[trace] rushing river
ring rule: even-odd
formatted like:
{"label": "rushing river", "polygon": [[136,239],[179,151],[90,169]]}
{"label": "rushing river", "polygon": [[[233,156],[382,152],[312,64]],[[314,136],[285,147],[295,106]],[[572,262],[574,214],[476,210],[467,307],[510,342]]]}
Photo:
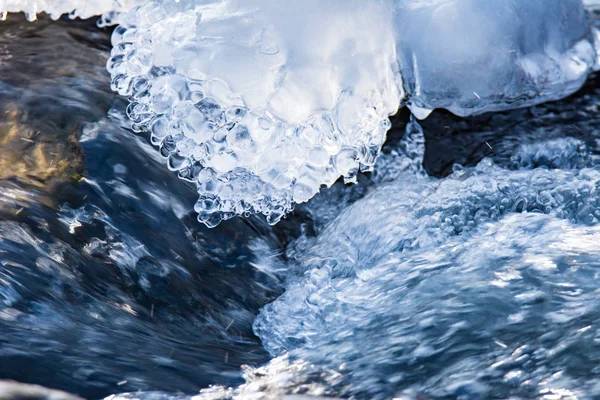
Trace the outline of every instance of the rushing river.
{"label": "rushing river", "polygon": [[373,173],[359,175],[359,185],[347,186],[340,181],[272,227],[259,217],[233,218],[210,230],[198,222],[192,207],[198,198],[196,188],[169,171],[146,135],[131,131],[124,113],[127,100],[111,93],[109,76],[104,67],[110,51],[110,29],[99,29],[91,22],[41,20],[32,24],[13,14],[0,27],[0,377],[60,389],[93,399],[126,392],[143,392],[116,398],[168,399],[197,395],[202,390],[201,398],[277,398],[291,394],[362,398],[544,398],[549,399],[600,398],[600,139],[600,81],[593,75],[581,91],[565,100],[531,108],[466,118],[439,111],[417,124],[404,109],[392,119],[393,126]]}

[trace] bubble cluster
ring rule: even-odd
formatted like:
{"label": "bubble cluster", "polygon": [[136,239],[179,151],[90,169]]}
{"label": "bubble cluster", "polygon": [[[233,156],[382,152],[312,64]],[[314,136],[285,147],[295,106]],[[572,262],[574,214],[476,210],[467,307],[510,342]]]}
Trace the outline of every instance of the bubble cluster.
{"label": "bubble cluster", "polygon": [[53,19],[59,19],[62,15],[67,14],[72,18],[79,18],[86,19],[94,16],[101,15],[98,25],[103,26],[119,23],[121,14],[126,12],[134,7],[143,3],[143,0],[0,0],[0,19],[5,20],[9,12],[23,12],[28,20],[31,21],[37,20],[37,13],[47,13]]}
{"label": "bubble cluster", "polygon": [[354,181],[359,170],[368,171],[373,167],[390,125],[388,118],[399,107],[401,93],[390,14],[385,4],[359,2],[340,10],[333,1],[320,2],[313,0],[297,5],[234,1],[150,2],[132,11],[112,34],[113,49],[108,64],[113,89],[131,99],[127,112],[136,131],[149,131],[153,142],[168,159],[168,167],[182,178],[196,184],[200,197],[195,207],[199,221],[211,227],[238,214],[263,213],[273,225],[298,203],[308,201],[324,186],[330,186],[342,175],[347,182]]}

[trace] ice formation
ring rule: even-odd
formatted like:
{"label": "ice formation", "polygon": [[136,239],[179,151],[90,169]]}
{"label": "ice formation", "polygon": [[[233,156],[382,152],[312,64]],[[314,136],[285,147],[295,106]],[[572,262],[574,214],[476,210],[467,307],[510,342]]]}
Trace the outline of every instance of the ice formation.
{"label": "ice formation", "polygon": [[134,9],[114,34],[112,56],[108,64],[114,90],[132,99],[127,111],[137,131],[150,130],[154,142],[180,177],[196,183],[200,197],[195,207],[201,221],[211,227],[237,214],[262,213],[274,224],[297,204],[309,200],[324,186],[329,186],[340,176],[352,182],[359,170],[371,170],[389,127],[388,116],[405,103],[419,117],[425,117],[433,108],[446,108],[459,115],[530,105],[566,96],[579,88],[596,62],[582,0],[406,1],[383,0],[368,2],[307,1],[281,4],[263,0],[187,1],[162,0]]}
{"label": "ice formation", "polygon": [[600,0],[583,0],[583,3],[585,7],[593,10],[598,9],[600,6]]}
{"label": "ice formation", "polygon": [[127,111],[137,130],[150,130],[154,142],[169,160],[169,168],[178,171],[181,177],[196,183],[200,197],[195,207],[201,222],[213,227],[222,220],[243,213],[262,213],[274,224],[297,203],[307,201],[317,193],[322,185],[329,186],[341,176],[352,182],[359,169],[368,170],[372,168],[389,126],[388,116],[396,111],[400,103],[401,93],[395,50],[391,6],[384,2],[350,1],[339,7],[338,1],[266,2],[233,0],[220,2],[151,2],[132,12],[113,35],[113,49],[108,67],[113,79],[113,88],[132,100]]}
{"label": "ice formation", "polygon": [[425,1],[399,1],[396,19],[398,56],[404,87],[408,95],[408,105],[419,116],[425,116],[431,109],[444,108],[462,116],[529,105],[565,97],[581,87],[595,63],[595,51],[589,40],[585,10],[580,0],[489,0],[465,0],[457,1],[441,0]]}
{"label": "ice formation", "polygon": [[66,14],[73,18],[80,18],[84,19],[99,15],[103,16],[99,21],[100,26],[118,23],[121,14],[130,10],[134,7],[143,4],[144,0],[0,0],[0,15],[1,19],[6,19],[7,13],[18,12],[24,12],[28,20],[32,21],[37,18],[37,14],[43,12],[49,14],[52,19],[58,19],[61,15]]}

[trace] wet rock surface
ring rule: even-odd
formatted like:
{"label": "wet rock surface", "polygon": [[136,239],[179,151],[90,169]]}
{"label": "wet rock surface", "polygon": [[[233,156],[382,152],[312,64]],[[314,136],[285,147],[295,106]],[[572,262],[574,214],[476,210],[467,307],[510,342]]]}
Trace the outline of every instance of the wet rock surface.
{"label": "wet rock surface", "polygon": [[78,140],[83,124],[104,116],[115,98],[106,85],[106,73],[102,67],[105,63],[109,32],[100,30],[92,22],[52,21],[45,17],[33,24],[24,23],[21,15],[13,15],[0,26],[0,88],[2,95],[0,99],[0,179],[17,179],[26,184],[38,187],[47,187],[81,177],[84,172],[84,155]]}

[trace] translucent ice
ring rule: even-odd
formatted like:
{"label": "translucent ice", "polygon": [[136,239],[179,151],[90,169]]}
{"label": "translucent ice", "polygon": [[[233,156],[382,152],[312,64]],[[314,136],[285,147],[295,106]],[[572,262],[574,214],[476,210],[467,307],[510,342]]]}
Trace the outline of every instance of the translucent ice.
{"label": "translucent ice", "polygon": [[599,8],[600,6],[600,0],[583,0],[583,3],[585,7],[593,10]]}
{"label": "translucent ice", "polygon": [[409,95],[408,105],[419,115],[425,115],[428,109],[445,108],[458,115],[464,115],[528,105],[560,98],[572,93],[582,85],[595,61],[595,51],[589,40],[585,10],[580,0],[544,0],[540,1],[522,0],[433,0],[429,1],[402,1],[398,3],[398,54],[405,89]]}
{"label": "translucent ice", "polygon": [[366,170],[372,168],[389,126],[388,116],[396,111],[400,103],[401,93],[396,60],[391,7],[388,3],[353,0],[342,5],[336,1],[271,2],[231,0],[220,2],[151,2],[132,12],[114,34],[112,56],[108,64],[115,90],[132,98],[128,113],[138,130],[150,130],[154,141],[169,160],[169,167],[197,185],[200,198],[196,205],[199,220],[210,226],[241,213],[263,213],[271,223],[276,222],[297,203],[305,202],[315,195],[322,185],[329,186],[341,176],[352,182],[360,168]]}
{"label": "translucent ice", "polygon": [[341,3],[333,0],[277,3],[263,0],[187,1],[161,0],[133,10],[113,35],[114,48],[108,65],[114,89],[132,99],[128,111],[136,130],[149,130],[156,145],[182,178],[196,183],[200,197],[196,207],[200,220],[211,227],[237,214],[262,213],[274,224],[297,203],[308,201],[323,186],[330,186],[340,175],[352,182],[359,170],[371,170],[389,126],[387,117],[406,103],[418,117],[425,117],[432,108],[446,108],[461,115],[528,105],[565,96],[579,88],[595,63],[595,50],[587,37],[589,32],[582,0],[549,0],[539,1],[503,0],[353,1]]}
{"label": "translucent ice", "polygon": [[120,14],[128,11],[135,6],[142,4],[145,0],[0,0],[0,11],[2,18],[6,18],[6,14],[10,12],[24,12],[26,16],[29,20],[35,20],[38,13],[44,12],[50,15],[51,19],[56,19],[64,14],[68,14],[73,18],[78,17],[84,19],[99,15],[103,15],[99,23],[101,25],[118,23]]}

